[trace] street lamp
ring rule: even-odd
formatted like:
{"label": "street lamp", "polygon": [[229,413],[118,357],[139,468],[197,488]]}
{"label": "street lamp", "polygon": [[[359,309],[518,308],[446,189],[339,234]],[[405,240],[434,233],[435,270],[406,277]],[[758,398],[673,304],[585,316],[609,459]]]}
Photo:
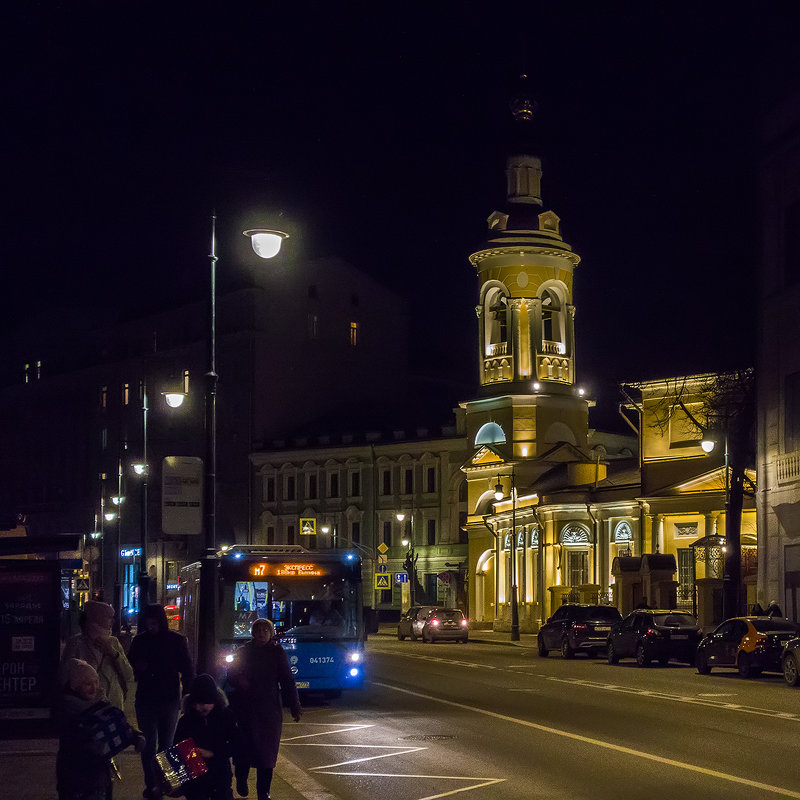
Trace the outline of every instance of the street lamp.
{"label": "street lamp", "polygon": [[[200,621],[198,636],[198,672],[215,673],[216,634],[215,629],[216,595],[215,568],[216,564],[216,397],[219,377],[216,368],[216,266],[218,258],[216,252],[216,214],[212,212],[211,225],[211,250],[209,256],[210,273],[208,315],[209,326],[205,399],[205,424],[206,450],[204,484],[204,541],[205,551],[201,564],[199,609]],[[269,259],[277,255],[284,239],[288,238],[288,234],[277,229],[248,229],[242,234],[249,237],[254,251],[260,258]]]}
{"label": "street lamp", "polygon": [[[512,525],[511,546],[510,550],[511,580],[511,641],[520,641],[518,602],[518,594],[516,570],[516,521],[515,517],[516,503],[515,475],[512,468],[511,477]],[[499,477],[495,489],[494,496],[497,501],[504,500],[505,493]]]}

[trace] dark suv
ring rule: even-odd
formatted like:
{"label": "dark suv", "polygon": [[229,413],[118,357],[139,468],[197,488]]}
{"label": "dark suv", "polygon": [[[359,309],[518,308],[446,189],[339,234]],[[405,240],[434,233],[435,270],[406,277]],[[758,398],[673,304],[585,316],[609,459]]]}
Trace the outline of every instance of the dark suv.
{"label": "dark suv", "polygon": [[617,663],[620,658],[633,657],[640,667],[646,667],[654,660],[665,665],[670,659],[676,659],[690,664],[694,663],[696,649],[701,637],[701,631],[694,616],[680,611],[670,610],[635,610],[621,622],[614,626],[608,638],[607,657],[609,665]]}
{"label": "dark suv", "polygon": [[539,656],[546,657],[550,650],[559,650],[564,658],[573,658],[576,652],[584,652],[593,657],[600,651],[605,649],[607,640],[612,627],[621,619],[621,614],[615,607],[605,605],[565,604],[556,610],[539,631],[537,639]]}

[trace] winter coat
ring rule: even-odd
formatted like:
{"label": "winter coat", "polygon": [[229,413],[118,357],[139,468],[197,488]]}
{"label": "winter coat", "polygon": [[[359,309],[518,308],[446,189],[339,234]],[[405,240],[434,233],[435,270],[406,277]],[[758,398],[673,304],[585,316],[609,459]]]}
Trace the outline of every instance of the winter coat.
{"label": "winter coat", "polygon": [[137,682],[136,699],[137,704],[153,705],[176,704],[180,701],[182,683],[184,695],[195,676],[186,638],[178,633],[168,629],[166,617],[161,606],[152,606],[147,609],[152,617],[159,620],[160,631],[153,633],[145,630],[133,638],[128,654],[128,660],[132,667]]}
{"label": "winter coat", "polygon": [[282,729],[284,702],[294,712],[299,712],[300,704],[296,686],[285,651],[274,638],[264,645],[257,645],[251,641],[236,650],[236,658],[228,672],[231,707],[237,719],[243,743],[242,757],[252,766],[274,768],[276,764]]}
{"label": "winter coat", "polygon": [[[59,726],[59,747],[56,760],[56,770],[57,786],[60,797],[70,797],[92,792],[106,791],[111,783],[110,758],[102,755],[98,744],[87,737],[86,725],[95,718],[90,714],[98,709],[111,707],[107,701],[85,700],[67,689],[61,697],[57,712],[57,718]],[[134,744],[141,735],[125,724],[127,732],[125,744]]]}
{"label": "winter coat", "polygon": [[193,739],[197,747],[213,752],[215,756],[205,759],[209,772],[195,781],[221,789],[230,788],[232,777],[230,758],[240,746],[238,729],[232,712],[226,705],[220,693],[215,707],[208,716],[204,717],[195,711],[189,698],[184,699],[184,713],[178,721],[174,742],[179,742],[189,738]]}
{"label": "winter coat", "polygon": [[70,658],[78,658],[87,662],[97,671],[103,696],[113,705],[122,710],[129,686],[133,683],[134,675],[131,666],[119,641],[113,636],[106,637],[112,653],[107,655],[87,633],[82,633],[68,639],[62,655],[62,664]]}

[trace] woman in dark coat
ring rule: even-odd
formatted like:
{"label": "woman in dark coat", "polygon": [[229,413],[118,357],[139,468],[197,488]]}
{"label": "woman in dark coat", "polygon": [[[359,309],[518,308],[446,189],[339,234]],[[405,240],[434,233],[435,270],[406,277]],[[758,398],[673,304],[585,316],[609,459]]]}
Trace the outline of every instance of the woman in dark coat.
{"label": "woman in dark coat", "polygon": [[285,651],[274,637],[274,628],[271,620],[259,619],[253,623],[251,631],[252,640],[236,651],[236,658],[228,674],[231,690],[230,695],[231,707],[237,719],[242,743],[241,752],[234,755],[237,792],[245,798],[248,793],[247,781],[250,768],[255,767],[257,771],[257,800],[269,800],[273,770],[276,764],[282,729],[284,703],[288,706],[295,721],[300,721],[301,711],[298,694]]}

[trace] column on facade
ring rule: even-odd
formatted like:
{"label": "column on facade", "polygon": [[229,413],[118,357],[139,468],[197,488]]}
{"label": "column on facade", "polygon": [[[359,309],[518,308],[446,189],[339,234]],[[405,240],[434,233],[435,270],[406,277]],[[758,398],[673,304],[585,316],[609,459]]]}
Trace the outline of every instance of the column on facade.
{"label": "column on facade", "polygon": [[651,533],[651,553],[663,552],[663,514],[649,514]]}
{"label": "column on facade", "polygon": [[703,515],[704,519],[704,536],[710,536],[715,535],[716,531],[715,520],[716,515],[711,512],[707,512]]}

